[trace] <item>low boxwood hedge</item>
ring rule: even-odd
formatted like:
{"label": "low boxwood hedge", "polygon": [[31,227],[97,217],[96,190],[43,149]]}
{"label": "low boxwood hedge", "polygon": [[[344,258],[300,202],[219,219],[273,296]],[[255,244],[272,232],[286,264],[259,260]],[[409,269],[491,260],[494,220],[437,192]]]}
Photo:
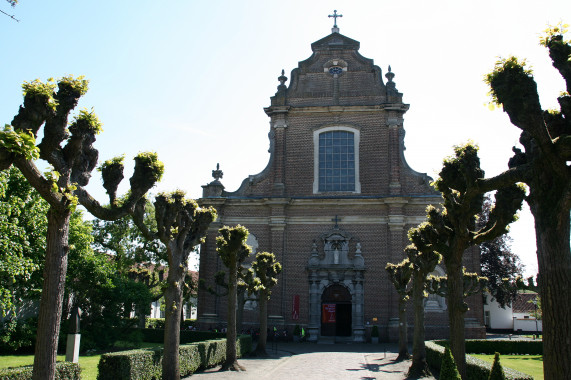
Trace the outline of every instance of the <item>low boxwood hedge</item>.
{"label": "low boxwood hedge", "polygon": [[[145,349],[117,352],[102,355],[98,367],[99,372],[97,380],[134,379],[147,380],[160,379],[162,370],[162,347],[153,349]],[[181,376],[188,376],[200,369],[212,367],[223,362],[226,356],[226,339],[218,339],[181,345],[179,349],[180,355],[180,370]],[[250,335],[241,335],[238,339],[237,349],[239,358],[252,351],[252,341]]]}
{"label": "low boxwood hedge", "polygon": [[[543,355],[543,342],[539,340],[530,341],[532,340],[482,340],[474,339],[465,341],[466,352],[469,353],[494,355],[496,351],[502,355],[516,354],[525,355]],[[435,343],[445,347],[449,347],[449,342],[446,340],[434,340]]]}
{"label": "low boxwood hedge", "polygon": [[[81,369],[77,363],[65,362],[56,362],[56,373],[55,380],[77,380],[81,379],[80,375]],[[33,367],[31,364],[30,366],[26,366],[10,368],[0,369],[0,380],[31,380]]]}
{"label": "low boxwood hedge", "polygon": [[[493,364],[466,354],[466,380],[479,380],[488,378]],[[444,354],[446,341],[425,341],[427,363],[432,367],[439,370],[442,362],[442,358]],[[505,367],[503,367],[507,380],[533,380],[533,376]],[[499,341],[490,341],[490,343],[496,343]],[[468,348],[468,341],[466,341],[466,345]],[[467,352],[472,351],[467,348]]]}

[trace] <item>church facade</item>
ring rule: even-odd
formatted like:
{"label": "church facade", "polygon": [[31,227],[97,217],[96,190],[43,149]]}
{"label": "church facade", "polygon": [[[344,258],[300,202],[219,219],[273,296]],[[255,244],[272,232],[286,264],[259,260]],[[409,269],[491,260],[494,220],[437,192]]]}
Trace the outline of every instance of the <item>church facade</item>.
{"label": "church facade", "polygon": [[[406,257],[402,249],[409,244],[406,231],[424,221],[426,205],[440,203],[441,198],[429,185],[431,178],[410,168],[405,159],[403,116],[410,107],[403,102],[403,94],[397,91],[390,65],[384,77],[379,66],[359,53],[360,43],[343,35],[334,26],[333,33],[311,44],[313,54],[292,71],[289,86],[282,70],[278,90],[265,110],[270,120],[270,159],[264,171],[245,179],[237,191],[227,192],[221,182],[222,172],[217,168],[213,173],[214,181],[204,186],[200,205],[216,207],[220,218],[211,227],[200,254],[200,278],[212,285],[215,272],[225,269],[216,253],[216,234],[220,226],[240,224],[247,227],[251,235],[248,242],[257,251],[272,251],[284,268],[268,305],[269,325],[292,332],[295,324],[305,328],[311,341],[329,340],[362,342],[368,339],[373,325],[378,325],[381,340],[398,340],[398,301],[396,292],[384,269],[387,262],[398,263]],[[226,319],[226,298],[201,291],[198,297],[198,322],[204,326],[222,324]],[[447,337],[448,319],[445,299],[431,295],[426,301],[426,332],[428,338]],[[466,315],[467,337],[480,337],[483,333],[482,296],[473,296],[468,301],[470,309]],[[479,271],[479,257],[476,249],[466,255],[465,265],[469,271]],[[255,305],[249,304],[244,313],[244,327],[258,323]],[[413,320],[412,309],[409,313],[409,327]],[[439,266],[436,274],[445,274]]]}

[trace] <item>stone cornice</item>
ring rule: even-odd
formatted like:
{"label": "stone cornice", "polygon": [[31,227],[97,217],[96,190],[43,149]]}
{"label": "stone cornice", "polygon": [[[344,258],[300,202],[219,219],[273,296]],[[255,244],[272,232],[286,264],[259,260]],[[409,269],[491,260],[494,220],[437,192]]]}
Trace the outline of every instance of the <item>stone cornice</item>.
{"label": "stone cornice", "polygon": [[[222,217],[221,222],[226,225],[234,225],[238,224],[251,225],[265,225],[269,226],[273,229],[278,228],[284,228],[288,225],[331,225],[331,216],[295,216],[289,217],[285,216],[279,217],[274,216],[270,217],[235,217]],[[389,225],[391,228],[398,227],[402,228],[407,225],[415,225],[419,224],[425,220],[425,216],[407,216],[401,215],[391,216],[345,215],[340,218],[339,226],[348,225]]]}
{"label": "stone cornice", "polygon": [[332,105],[334,106],[314,106],[296,107],[292,107],[289,111],[290,114],[299,113],[337,113],[368,112],[374,112],[395,111],[406,112],[411,105],[402,103],[385,103],[387,104],[367,105],[345,106]]}
{"label": "stone cornice", "polygon": [[438,204],[442,202],[442,198],[438,195],[422,195],[418,196],[398,197],[383,196],[349,197],[338,197],[340,198],[312,196],[300,198],[246,198],[203,198],[199,199],[199,205],[214,205],[212,206],[222,205],[236,207],[260,207],[267,206],[271,207],[282,206],[296,207],[327,206],[345,207],[391,205],[413,206],[418,205]]}

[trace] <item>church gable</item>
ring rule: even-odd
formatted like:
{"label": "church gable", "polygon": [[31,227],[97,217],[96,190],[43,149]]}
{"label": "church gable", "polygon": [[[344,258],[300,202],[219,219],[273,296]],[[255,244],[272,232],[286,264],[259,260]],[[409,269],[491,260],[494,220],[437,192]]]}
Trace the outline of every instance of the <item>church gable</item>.
{"label": "church gable", "polygon": [[289,103],[293,106],[307,106],[337,103],[341,105],[374,104],[386,102],[386,88],[383,82],[381,69],[375,65],[372,59],[364,58],[358,51],[360,43],[338,33],[334,33],[312,44],[313,55],[305,61],[299,62],[299,66],[292,71],[292,79],[286,94]]}

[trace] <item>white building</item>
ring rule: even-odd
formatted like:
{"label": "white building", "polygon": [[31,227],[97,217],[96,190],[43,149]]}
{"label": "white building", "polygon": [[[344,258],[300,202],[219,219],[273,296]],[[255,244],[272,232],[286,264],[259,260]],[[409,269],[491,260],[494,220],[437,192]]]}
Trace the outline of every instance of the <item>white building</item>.
{"label": "white building", "polygon": [[487,302],[484,306],[484,320],[487,329],[496,330],[510,330],[516,332],[542,332],[542,321],[535,318],[533,314],[536,309],[536,305],[531,301],[537,300],[537,293],[531,293],[519,293],[516,299],[511,306],[507,306],[503,308],[488,294],[486,294]]}

